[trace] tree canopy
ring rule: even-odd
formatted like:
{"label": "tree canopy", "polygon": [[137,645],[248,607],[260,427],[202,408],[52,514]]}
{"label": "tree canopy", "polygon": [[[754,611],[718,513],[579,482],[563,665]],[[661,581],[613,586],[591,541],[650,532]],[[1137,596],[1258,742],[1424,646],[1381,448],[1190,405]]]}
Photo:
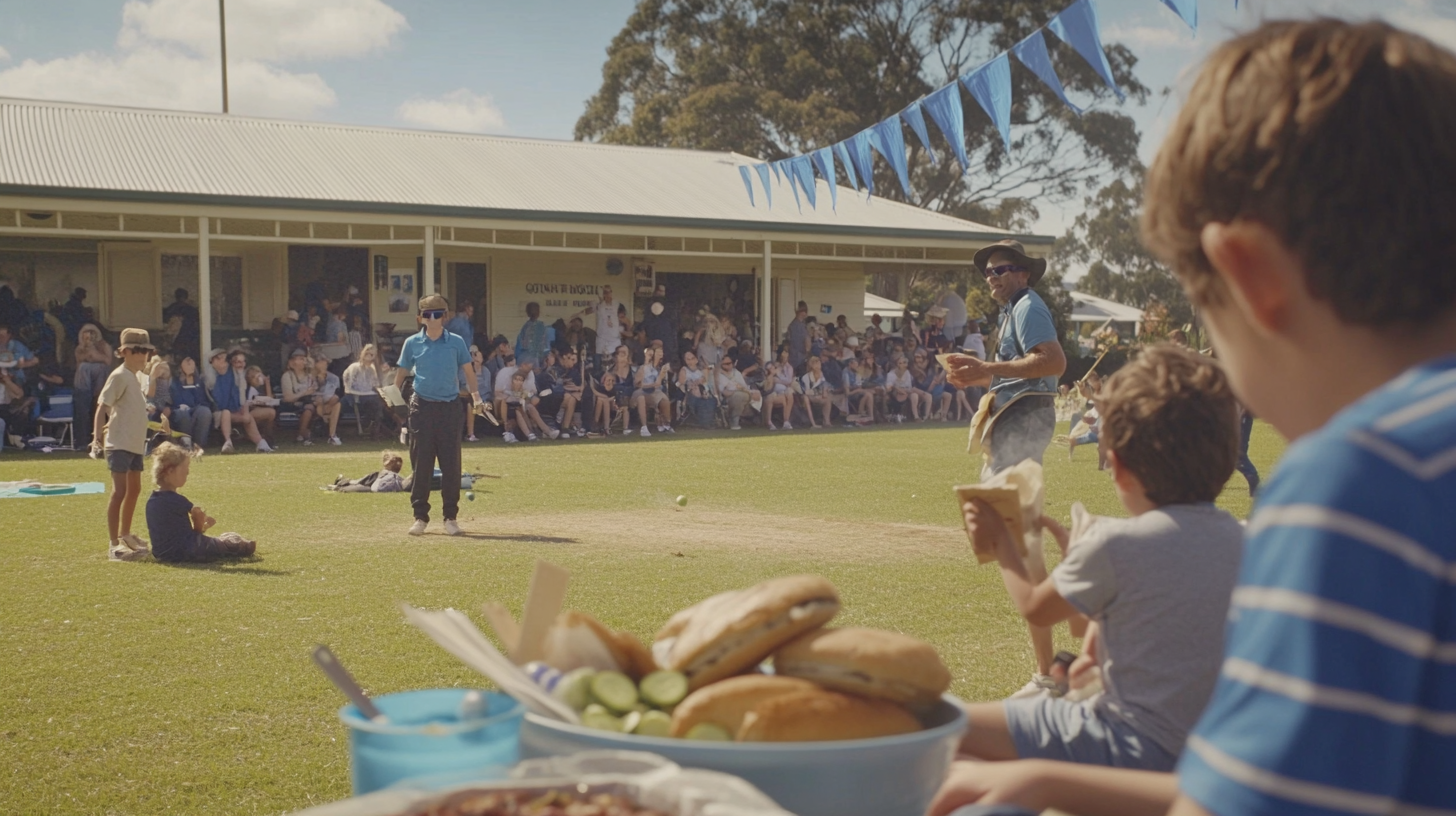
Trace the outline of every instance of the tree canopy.
{"label": "tree canopy", "polygon": [[1193,311],[1181,286],[1169,269],[1148,252],[1141,241],[1139,226],[1143,197],[1141,176],[1138,172],[1133,183],[1118,178],[1084,200],[1085,210],[1077,218],[1066,236],[1058,242],[1052,256],[1054,261],[1088,264],[1088,271],[1078,283],[1078,288],[1086,293],[1145,309],[1158,304],[1167,310],[1166,323],[1174,329],[1193,322]]}
{"label": "tree canopy", "polygon": [[[886,118],[1016,43],[1060,11],[1067,0],[642,0],[609,47],[601,86],[576,124],[575,138],[613,143],[733,151],[771,161],[828,146]],[[965,176],[939,140],[939,163],[932,164],[915,137],[908,136],[914,205],[1005,228],[1025,230],[1038,216],[1038,205],[1070,201],[1137,167],[1138,132],[1130,116],[1099,104],[1116,97],[1076,52],[1049,34],[1046,39],[1058,74],[1074,100],[1091,105],[1080,118],[1013,58],[1012,151],[1008,154],[993,123],[966,94],[964,101],[970,173]],[[1144,101],[1149,93],[1131,71],[1137,58],[1124,46],[1111,45],[1106,54],[1119,85],[1134,101]],[[891,169],[877,161],[876,194],[905,201]]]}

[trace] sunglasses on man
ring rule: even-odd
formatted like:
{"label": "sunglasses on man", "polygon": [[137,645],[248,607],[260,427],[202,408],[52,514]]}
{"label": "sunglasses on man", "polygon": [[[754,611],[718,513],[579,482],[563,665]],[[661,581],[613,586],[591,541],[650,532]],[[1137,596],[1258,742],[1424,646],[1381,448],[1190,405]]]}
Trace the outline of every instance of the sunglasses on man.
{"label": "sunglasses on man", "polygon": [[999,277],[1009,272],[1026,271],[1026,267],[1015,264],[1003,264],[994,267],[990,267],[984,270],[983,275],[988,278],[991,277]]}
{"label": "sunglasses on man", "polygon": [[423,310],[419,313],[423,319],[443,319],[446,313],[446,309],[431,309],[429,310]]}

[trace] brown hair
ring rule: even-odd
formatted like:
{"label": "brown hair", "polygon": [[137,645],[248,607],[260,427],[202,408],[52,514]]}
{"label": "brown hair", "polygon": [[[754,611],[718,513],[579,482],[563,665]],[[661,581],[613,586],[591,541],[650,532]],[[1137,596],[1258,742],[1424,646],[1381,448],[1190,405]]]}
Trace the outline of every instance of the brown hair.
{"label": "brown hair", "polygon": [[398,473],[402,467],[403,460],[401,455],[394,451],[386,450],[381,453],[381,463],[384,469]]}
{"label": "brown hair", "polygon": [[1239,438],[1236,402],[1225,375],[1216,361],[1173,345],[1161,344],[1146,348],[1138,357],[1107,379],[1096,400],[1101,419],[1100,441],[1141,481],[1149,499],[1159,505],[1214,501],[1232,474],[1237,463]]}
{"label": "brown hair", "polygon": [[1456,57],[1426,39],[1379,22],[1353,23],[1323,19],[1302,22],[1274,21],[1220,46],[1207,60],[1148,174],[1142,225],[1145,244],[1171,265],[1197,303],[1220,303],[1225,293],[1200,244],[1204,225],[1245,220],[1264,224],[1301,260],[1311,295],[1330,304],[1342,321],[1362,326],[1420,328],[1447,314],[1456,299],[1456,184]]}

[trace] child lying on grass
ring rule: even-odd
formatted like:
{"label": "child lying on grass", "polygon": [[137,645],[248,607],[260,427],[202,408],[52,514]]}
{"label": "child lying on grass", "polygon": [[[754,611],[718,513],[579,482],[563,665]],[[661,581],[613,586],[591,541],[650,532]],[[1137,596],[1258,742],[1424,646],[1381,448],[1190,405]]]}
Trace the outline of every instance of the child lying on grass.
{"label": "child lying on grass", "polygon": [[400,475],[403,463],[402,456],[396,452],[387,450],[382,453],[382,469],[359,479],[351,480],[340,477],[333,486],[335,492],[378,493],[403,492],[406,488]]}
{"label": "child lying on grass", "polygon": [[968,502],[963,509],[978,549],[996,551],[1009,594],[1030,624],[1046,627],[1082,614],[1096,623],[1104,693],[1088,706],[1045,695],[969,706],[971,725],[960,746],[963,752],[984,760],[1040,758],[1100,765],[1168,771],[1174,767],[1188,734],[1212,693],[1221,661],[1224,628],[1240,559],[1242,529],[1235,519],[1212,504],[1234,471],[1239,435],[1236,404],[1225,376],[1213,361],[1171,346],[1151,347],[1109,379],[1098,398],[1104,413],[1104,448],[1118,494],[1131,519],[1099,519],[1070,545],[1067,530],[1049,519],[1043,519],[1066,555],[1048,579],[1034,585],[1000,515],[983,501]]}
{"label": "child lying on grass", "polygon": [[231,531],[215,537],[204,534],[217,522],[200,507],[195,506],[177,491],[185,485],[190,471],[191,457],[185,449],[170,442],[164,442],[153,450],[153,477],[158,489],[153,492],[146,505],[146,517],[154,559],[166,562],[201,562],[252,556],[257,543]]}

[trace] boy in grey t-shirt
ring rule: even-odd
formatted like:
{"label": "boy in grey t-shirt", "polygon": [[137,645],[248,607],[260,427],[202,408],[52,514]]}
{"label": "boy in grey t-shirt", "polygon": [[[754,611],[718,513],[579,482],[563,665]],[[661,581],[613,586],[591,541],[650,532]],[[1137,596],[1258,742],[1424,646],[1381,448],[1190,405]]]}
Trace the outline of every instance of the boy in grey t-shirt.
{"label": "boy in grey t-shirt", "polygon": [[1064,559],[1045,582],[1033,584],[1000,516],[981,501],[963,507],[968,529],[978,545],[996,551],[1008,592],[1028,622],[1043,626],[1085,615],[1097,625],[1096,658],[1102,670],[1105,693],[1084,704],[1047,696],[968,706],[971,724],[960,748],[963,752],[985,760],[1039,758],[1148,770],[1171,771],[1189,733],[1211,695],[1222,661],[1224,628],[1241,555],[1242,528],[1232,516],[1211,504],[1234,471],[1239,435],[1234,397],[1221,369],[1210,360],[1171,346],[1150,347],[1108,381],[1097,399],[1103,422],[1102,440],[1117,491],[1131,519],[1098,519],[1071,543],[1066,530],[1049,519],[1042,519],[1064,551]]}

